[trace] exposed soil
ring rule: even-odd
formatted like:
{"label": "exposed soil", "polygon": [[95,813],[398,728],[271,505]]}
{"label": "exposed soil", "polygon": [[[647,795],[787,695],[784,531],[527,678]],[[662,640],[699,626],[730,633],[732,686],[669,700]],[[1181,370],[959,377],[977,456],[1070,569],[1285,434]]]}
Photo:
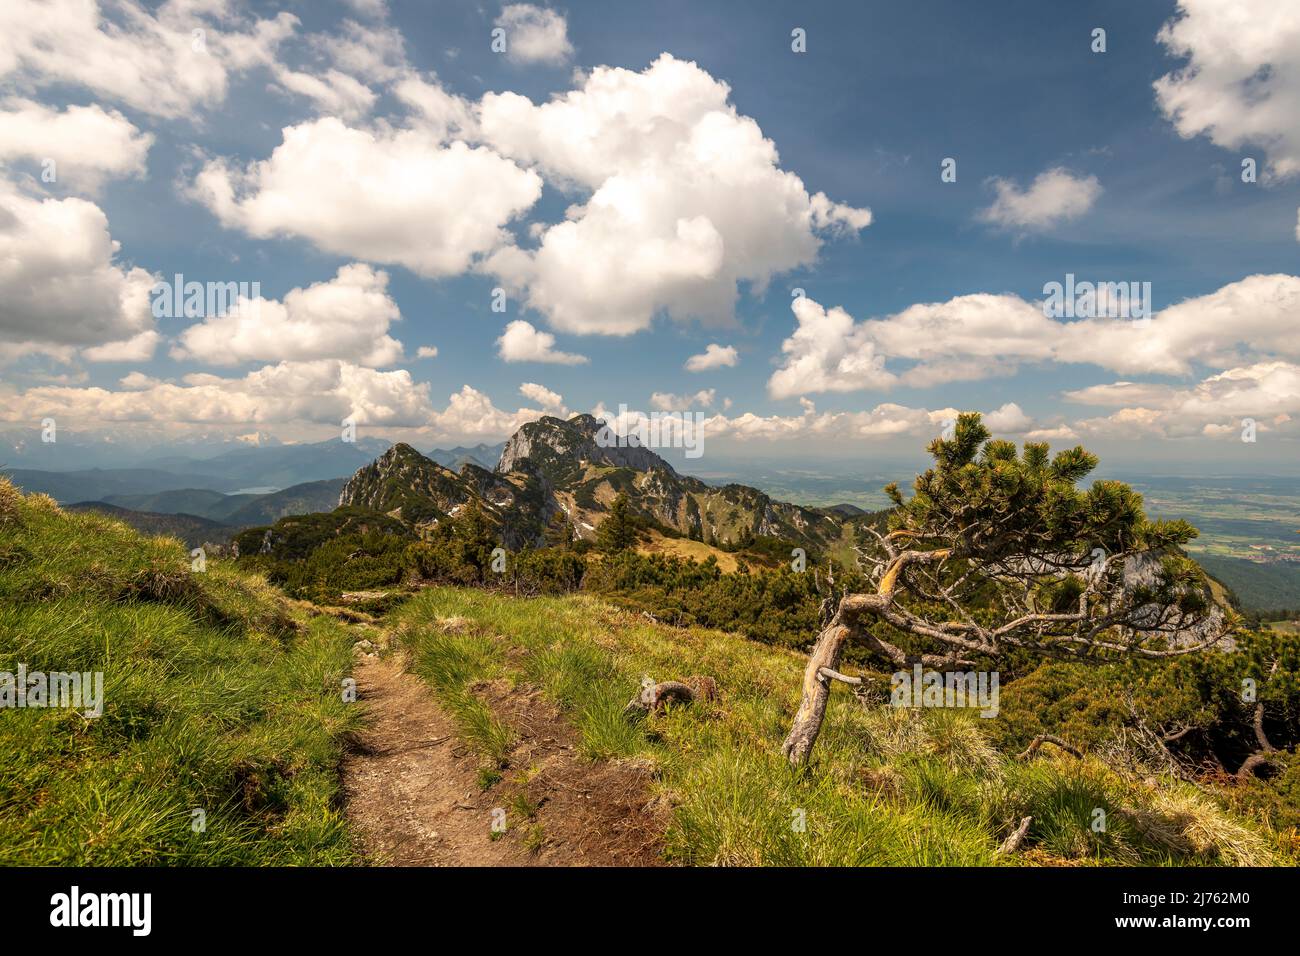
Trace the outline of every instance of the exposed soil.
{"label": "exposed soil", "polygon": [[[431,688],[405,670],[399,654],[360,654],[354,671],[358,695],[368,718],[342,768],[349,816],[368,860],[375,865],[422,866],[563,866],[656,865],[662,862],[659,849],[665,817],[649,805],[649,771],[632,761],[590,763],[574,752],[575,731],[539,693],[493,684],[475,688],[519,737],[502,779],[485,792],[478,781],[482,759],[462,744],[451,721],[438,707]],[[505,810],[506,832],[493,835],[494,810]]]}

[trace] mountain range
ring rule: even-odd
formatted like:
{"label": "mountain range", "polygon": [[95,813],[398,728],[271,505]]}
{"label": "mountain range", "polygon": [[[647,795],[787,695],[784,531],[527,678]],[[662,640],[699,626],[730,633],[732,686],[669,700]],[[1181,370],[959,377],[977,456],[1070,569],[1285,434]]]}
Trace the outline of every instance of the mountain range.
{"label": "mountain range", "polygon": [[678,472],[652,449],[635,446],[611,446],[599,439],[606,427],[591,415],[582,414],[567,420],[546,416],[522,426],[505,444],[494,470],[469,461],[456,471],[400,443],[355,473],[342,490],[338,504],[385,513],[417,528],[456,514],[471,501],[481,509],[507,548],[541,544],[545,528],[560,514],[566,515],[576,537],[592,538],[612,501],[625,492],[632,509],[665,532],[723,546],[740,546],[758,538],[781,538],[820,552],[844,541],[852,515],[831,509],[806,508],[774,500],[757,489],[735,483],[717,487]]}

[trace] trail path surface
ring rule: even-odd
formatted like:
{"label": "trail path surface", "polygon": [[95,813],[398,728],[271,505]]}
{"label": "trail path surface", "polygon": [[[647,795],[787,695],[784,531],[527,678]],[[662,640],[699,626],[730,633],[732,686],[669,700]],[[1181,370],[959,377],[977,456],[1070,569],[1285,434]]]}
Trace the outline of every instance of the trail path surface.
{"label": "trail path surface", "polygon": [[[464,746],[427,684],[405,670],[401,655],[359,654],[354,672],[359,700],[368,718],[342,768],[348,815],[367,859],[374,865],[439,866],[657,865],[662,862],[659,847],[664,824],[662,813],[647,805],[650,778],[645,768],[632,762],[585,762],[574,753],[574,729],[538,695],[486,684],[479,691],[520,736],[503,781],[484,793],[479,783],[480,758]],[[492,839],[493,809],[506,809],[508,831]],[[522,820],[513,798],[521,792],[537,812]]]}
{"label": "trail path surface", "polygon": [[361,656],[354,671],[359,701],[366,707],[367,723],[342,769],[349,816],[360,837],[364,853],[374,864],[406,866],[472,866],[529,865],[529,855],[515,840],[490,839],[493,803],[477,784],[477,765],[457,738],[453,725],[435,704],[428,686],[403,669],[401,657]]}

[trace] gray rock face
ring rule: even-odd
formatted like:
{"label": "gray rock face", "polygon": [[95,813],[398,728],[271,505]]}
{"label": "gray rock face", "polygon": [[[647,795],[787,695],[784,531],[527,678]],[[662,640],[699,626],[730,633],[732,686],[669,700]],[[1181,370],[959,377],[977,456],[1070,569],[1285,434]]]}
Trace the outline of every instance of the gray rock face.
{"label": "gray rock face", "polygon": [[611,429],[590,415],[583,414],[566,421],[548,416],[522,426],[508,441],[496,469],[499,474],[507,474],[517,469],[521,460],[527,458],[545,472],[550,464],[586,462],[613,467],[624,467],[639,471],[665,470],[676,475],[671,465],[650,449],[633,444],[637,439],[619,436]]}

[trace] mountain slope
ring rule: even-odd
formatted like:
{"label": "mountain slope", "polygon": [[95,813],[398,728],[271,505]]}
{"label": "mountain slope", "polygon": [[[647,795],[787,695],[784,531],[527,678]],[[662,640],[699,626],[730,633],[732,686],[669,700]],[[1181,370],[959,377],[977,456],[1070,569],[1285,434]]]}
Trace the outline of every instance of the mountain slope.
{"label": "mountain slope", "polygon": [[[270,523],[287,516],[307,514],[332,510],[346,482],[345,478],[333,478],[294,485],[276,492],[256,496],[234,508],[224,508],[220,520],[228,524],[241,527]],[[230,496],[231,500],[244,496]],[[228,500],[227,507],[234,502]]]}
{"label": "mountain slope", "polygon": [[22,469],[10,469],[5,476],[17,487],[26,492],[47,494],[61,503],[103,499],[107,496],[132,495],[151,495],[175,489],[203,489],[221,485],[220,480],[211,475],[173,472],[147,468],[125,468],[121,469],[92,469],[59,472]]}
{"label": "mountain slope", "polygon": [[[685,865],[890,866],[1105,865],[1293,865],[1295,853],[1288,835],[1227,804],[1219,781],[1197,786],[1171,775],[1134,775],[1122,762],[1108,763],[1104,746],[1086,747],[1080,757],[1018,757],[1039,726],[1031,711],[1043,689],[1032,681],[1002,687],[1002,702],[1017,715],[1012,729],[1007,719],[983,720],[969,708],[889,706],[889,675],[848,666],[877,697],[874,705],[847,693],[832,694],[820,759],[803,774],[792,774],[780,757],[780,743],[800,694],[804,656],[702,628],[674,628],[587,596],[516,599],[500,592],[429,587],[391,613],[413,669],[456,716],[465,745],[496,770],[493,780],[536,779],[530,755],[510,752],[521,701],[544,697],[576,727],[576,747],[590,765],[644,769],[669,816],[664,837],[667,859]],[[712,679],[714,692],[701,699],[629,721],[626,708],[647,675],[656,682]],[[1018,854],[1000,850],[1010,831],[1027,818],[1028,831]],[[495,709],[490,688],[509,687],[508,708]],[[1092,808],[1105,807],[1110,825],[1098,831]],[[492,783],[491,798],[506,807],[505,785]],[[1110,694],[1100,694],[1097,704],[1110,707]]]}
{"label": "mountain slope", "polygon": [[154,493],[102,495],[95,499],[121,508],[134,511],[167,514],[185,513],[220,521],[224,514],[255,499],[258,495],[228,495],[214,490],[199,488],[179,488]]}
{"label": "mountain slope", "polygon": [[231,526],[196,515],[183,513],[157,513],[130,509],[103,502],[82,502],[66,506],[66,510],[73,513],[94,512],[123,522],[143,534],[153,536],[169,536],[178,538],[191,548],[209,544],[224,544],[236,529]]}
{"label": "mountain slope", "polygon": [[524,425],[506,443],[494,473],[467,462],[458,474],[426,457],[408,445],[398,444],[350,478],[339,497],[340,505],[376,510],[413,526],[432,524],[475,501],[507,548],[541,544],[545,527],[559,513],[565,513],[579,536],[592,539],[610,504],[621,491],[628,494],[633,510],[664,530],[722,546],[743,546],[761,538],[784,539],[819,553],[836,547],[851,530],[851,521],[844,515],[774,501],[759,490],[734,484],[718,488],[678,472],[650,448],[610,445],[604,425],[588,414],[565,421],[548,416]]}
{"label": "mountain slope", "polygon": [[485,469],[492,469],[500,459],[505,443],[490,444],[482,443],[471,447],[459,446],[448,449],[432,449],[424,455],[429,458],[453,471],[458,471],[466,464],[474,464]]}
{"label": "mountain slope", "polygon": [[846,515],[775,501],[759,490],[738,483],[715,487],[693,477],[681,475],[659,455],[644,447],[607,447],[608,435],[604,425],[590,415],[580,415],[565,421],[547,416],[521,427],[506,445],[497,472],[516,473],[526,460],[545,478],[548,502],[565,512],[583,537],[591,537],[612,500],[622,491],[627,494],[635,511],[680,534],[724,546],[742,545],[758,538],[780,538],[821,551],[832,547],[845,533]]}
{"label": "mountain slope", "polygon": [[328,616],[308,616],[260,579],[215,560],[197,574],[186,551],[174,542],[145,537],[103,514],[67,512],[42,495],[20,496],[9,482],[0,478],[0,665],[12,694],[15,668],[25,665],[28,675],[100,674],[99,716],[82,716],[94,703],[83,698],[82,706],[4,707],[0,712],[0,865],[338,865],[355,861],[342,813],[338,771],[346,736],[359,725],[360,711],[343,700],[339,688],[351,669],[353,634]]}

